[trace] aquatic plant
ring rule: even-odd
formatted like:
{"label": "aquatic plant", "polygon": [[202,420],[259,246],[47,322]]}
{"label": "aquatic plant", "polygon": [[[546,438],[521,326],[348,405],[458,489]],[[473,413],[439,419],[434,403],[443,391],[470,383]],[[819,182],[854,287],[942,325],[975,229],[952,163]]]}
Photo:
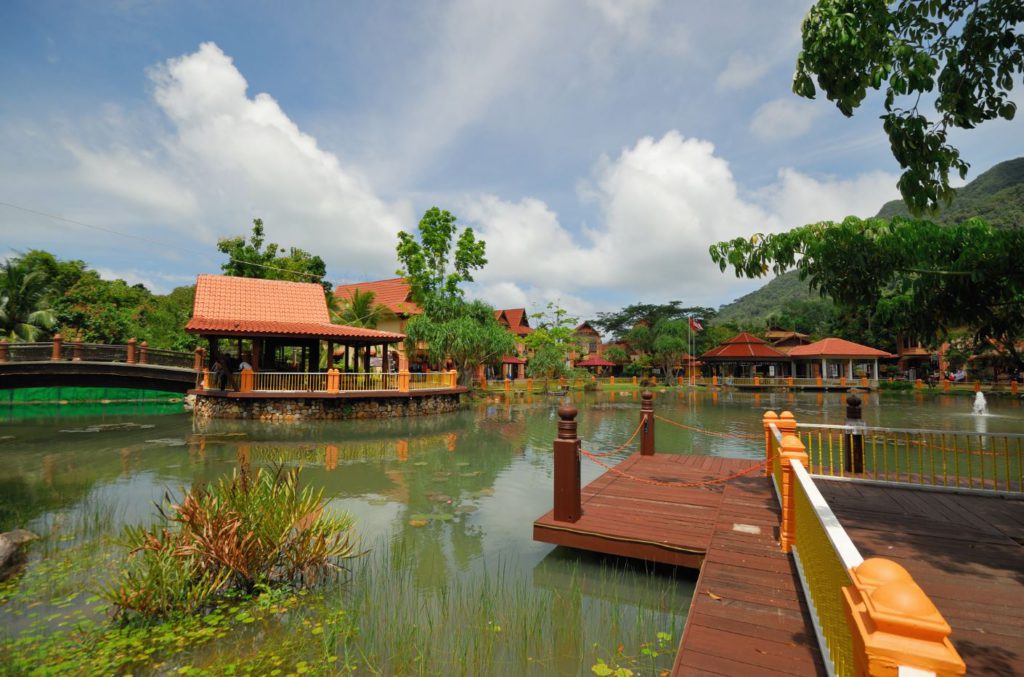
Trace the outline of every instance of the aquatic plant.
{"label": "aquatic plant", "polygon": [[123,541],[129,551],[120,580],[102,591],[120,615],[133,613],[148,617],[162,617],[178,612],[194,613],[207,605],[216,596],[232,590],[251,592],[260,586],[285,584],[312,586],[321,576],[340,569],[340,561],[358,555],[351,533],[351,517],[326,510],[322,491],[299,487],[298,469],[258,469],[254,475],[238,471],[210,486],[196,485],[177,503],[167,496],[154,527],[126,527]]}

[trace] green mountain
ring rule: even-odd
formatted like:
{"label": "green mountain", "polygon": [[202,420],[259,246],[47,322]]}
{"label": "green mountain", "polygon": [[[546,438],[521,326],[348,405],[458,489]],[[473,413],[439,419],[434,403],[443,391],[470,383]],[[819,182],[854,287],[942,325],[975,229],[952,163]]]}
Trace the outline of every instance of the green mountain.
{"label": "green mountain", "polygon": [[[929,218],[939,223],[956,223],[977,216],[996,226],[1005,227],[1024,227],[1024,157],[999,163],[958,190],[950,205]],[[800,280],[796,272],[789,272],[774,279],[759,289],[721,307],[714,323],[730,323],[760,324],[771,315],[779,313],[787,302],[797,302],[820,298],[817,292],[810,292],[806,283]],[[884,204],[877,216],[887,218],[910,215],[903,201],[896,200]]]}

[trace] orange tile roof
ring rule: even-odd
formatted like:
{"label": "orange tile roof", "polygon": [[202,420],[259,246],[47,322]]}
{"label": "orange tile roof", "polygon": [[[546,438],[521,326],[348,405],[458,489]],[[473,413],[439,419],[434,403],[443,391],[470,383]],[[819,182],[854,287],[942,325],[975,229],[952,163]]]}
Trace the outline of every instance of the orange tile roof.
{"label": "orange tile roof", "polygon": [[788,359],[787,355],[770,346],[763,340],[747,332],[743,332],[725,341],[701,356],[702,360],[742,361],[775,360]]}
{"label": "orange tile roof", "polygon": [[323,287],[315,283],[304,283],[213,275],[198,275],[192,318],[184,328],[191,333],[211,333],[256,336],[297,336],[327,338],[379,339],[388,342],[396,342],[404,339],[405,335],[331,324]]}
{"label": "orange tile roof", "polygon": [[353,293],[357,289],[361,292],[373,292],[375,303],[383,306],[396,315],[413,315],[422,313],[422,309],[411,300],[411,287],[403,277],[383,280],[362,282],[336,286],[334,292],[335,296],[344,299],[350,299]]}
{"label": "orange tile roof", "polygon": [[838,338],[826,338],[810,344],[793,347],[789,352],[790,357],[831,357],[854,358],[860,357],[873,358],[890,358],[895,356],[887,352]]}
{"label": "orange tile roof", "polygon": [[595,354],[590,354],[575,364],[578,367],[612,367],[617,366],[615,362],[610,361]]}
{"label": "orange tile roof", "polygon": [[498,321],[508,327],[511,332],[518,336],[522,336],[530,334],[534,331],[529,325],[526,313],[525,308],[515,308],[511,309],[495,310],[495,316]]}

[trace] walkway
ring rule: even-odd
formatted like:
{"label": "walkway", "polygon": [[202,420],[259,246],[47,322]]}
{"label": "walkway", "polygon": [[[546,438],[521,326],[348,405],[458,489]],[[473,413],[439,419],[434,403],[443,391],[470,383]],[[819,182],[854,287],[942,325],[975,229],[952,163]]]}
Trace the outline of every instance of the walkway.
{"label": "walkway", "polygon": [[1024,500],[1006,499],[991,495],[959,494],[815,478],[818,487],[864,557],[881,556],[892,559],[906,568],[930,597],[952,628],[951,640],[966,663],[968,674],[1024,674]]}
{"label": "walkway", "polygon": [[701,569],[673,674],[825,674],[791,559],[780,551],[778,540],[779,514],[770,483],[759,470],[723,485],[680,487],[662,483],[691,483],[730,475],[751,467],[755,461],[704,456],[634,454],[616,466],[616,470],[651,483],[639,482],[609,471],[582,489],[583,516],[575,523],[555,522],[550,511],[534,523],[534,540],[608,554],[632,557]]}

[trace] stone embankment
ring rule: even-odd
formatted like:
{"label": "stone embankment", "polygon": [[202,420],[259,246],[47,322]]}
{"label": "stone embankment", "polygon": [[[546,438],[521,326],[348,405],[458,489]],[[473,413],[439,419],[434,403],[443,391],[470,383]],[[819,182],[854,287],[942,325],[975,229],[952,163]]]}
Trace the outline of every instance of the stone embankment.
{"label": "stone embankment", "polygon": [[194,416],[201,419],[242,419],[266,421],[292,421],[388,418],[437,414],[456,411],[459,407],[459,393],[444,393],[411,397],[405,396],[360,398],[230,398],[195,395]]}

